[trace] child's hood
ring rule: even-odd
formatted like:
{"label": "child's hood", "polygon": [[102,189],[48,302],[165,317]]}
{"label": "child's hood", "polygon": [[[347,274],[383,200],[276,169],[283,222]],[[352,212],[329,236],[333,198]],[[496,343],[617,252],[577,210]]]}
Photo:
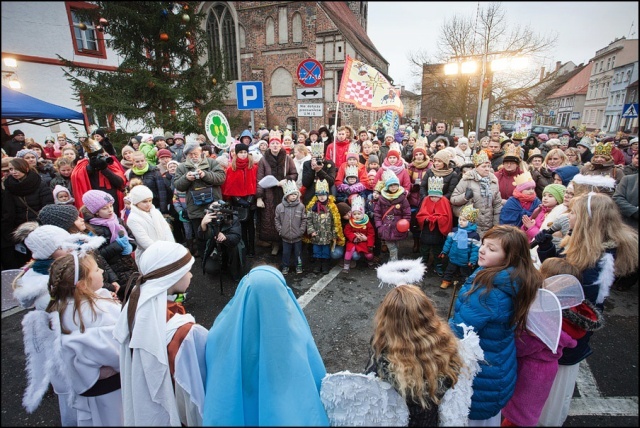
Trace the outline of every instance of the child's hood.
{"label": "child's hood", "polygon": [[477,224],[475,223],[469,222],[467,226],[465,227],[463,227],[459,226],[460,229],[463,229],[469,232],[476,231],[477,229]]}

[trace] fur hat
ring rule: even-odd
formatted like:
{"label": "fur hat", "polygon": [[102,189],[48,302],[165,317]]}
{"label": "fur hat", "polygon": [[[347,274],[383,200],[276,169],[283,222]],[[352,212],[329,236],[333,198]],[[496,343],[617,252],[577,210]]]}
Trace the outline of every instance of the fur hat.
{"label": "fur hat", "polygon": [[27,236],[24,242],[32,253],[32,257],[37,260],[45,260],[51,258],[54,252],[62,247],[62,244],[67,241],[71,235],[65,230],[57,226],[48,224],[38,227]]}
{"label": "fur hat", "polygon": [[147,186],[143,185],[139,185],[132,188],[129,193],[129,197],[131,201],[132,205],[136,205],[141,202],[145,200],[153,197],[153,193]]}
{"label": "fur hat", "polygon": [[70,197],[70,201],[74,200],[71,193],[68,188],[65,187],[61,185],[56,185],[53,190],[53,197],[55,202],[57,203],[58,199],[58,197],[57,197],[59,193],[64,192],[68,193],[69,197]]}
{"label": "fur hat", "polygon": [[57,226],[67,231],[72,227],[79,216],[77,208],[73,205],[50,204],[43,207],[38,214],[38,220],[41,225],[50,225]]}
{"label": "fur hat", "polygon": [[238,143],[234,146],[234,150],[237,155],[240,151],[249,151],[249,147],[246,144],[242,143]]}
{"label": "fur hat", "polygon": [[173,137],[174,141],[178,139],[182,139],[184,142],[184,135],[181,133],[177,133],[173,135]]}
{"label": "fur hat", "polygon": [[92,189],[83,194],[82,198],[82,202],[91,213],[95,214],[106,205],[114,203],[114,198],[109,194],[105,192],[100,190]]}
{"label": "fur hat", "polygon": [[163,157],[173,157],[173,155],[171,151],[167,149],[160,149],[157,153],[157,158],[159,159]]}
{"label": "fur hat", "polygon": [[566,190],[566,187],[562,185],[558,184],[549,184],[544,188],[543,193],[548,193],[552,195],[556,200],[558,204],[562,204],[564,200],[564,194]]}

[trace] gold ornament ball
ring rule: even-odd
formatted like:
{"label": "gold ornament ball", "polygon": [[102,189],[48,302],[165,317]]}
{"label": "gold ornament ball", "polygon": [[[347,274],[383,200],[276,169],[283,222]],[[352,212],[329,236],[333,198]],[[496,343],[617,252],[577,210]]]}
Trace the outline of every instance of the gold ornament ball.
{"label": "gold ornament ball", "polygon": [[83,31],[87,29],[87,27],[85,23],[79,23],[77,26],[79,29]]}
{"label": "gold ornament ball", "polygon": [[214,78],[211,79],[213,80],[211,80],[213,85],[215,86],[217,84],[217,80],[214,76]]}
{"label": "gold ornament ball", "polygon": [[187,31],[185,33],[186,38],[187,37],[191,37],[191,32]]}
{"label": "gold ornament ball", "polygon": [[190,16],[187,14],[183,14],[182,16],[182,20],[186,23],[190,21]]}

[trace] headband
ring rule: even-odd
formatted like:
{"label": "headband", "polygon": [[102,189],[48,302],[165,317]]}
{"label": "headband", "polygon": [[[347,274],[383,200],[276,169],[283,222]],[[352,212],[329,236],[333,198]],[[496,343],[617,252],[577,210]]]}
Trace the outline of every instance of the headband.
{"label": "headband", "polygon": [[74,261],[74,286],[76,286],[79,280],[79,261],[77,252],[73,251],[71,254],[73,255]]}
{"label": "headband", "polygon": [[[128,280],[127,290],[133,290],[132,286],[135,281],[135,287],[138,287],[148,280],[160,278],[169,274],[187,265],[191,260],[192,256],[189,250],[187,248],[187,253],[183,257],[168,265],[150,272],[147,274],[135,274]],[[127,294],[127,291],[124,292]]]}
{"label": "headband", "polygon": [[593,217],[592,216],[591,205],[591,199],[595,192],[590,192],[588,193],[587,208],[589,218]]}

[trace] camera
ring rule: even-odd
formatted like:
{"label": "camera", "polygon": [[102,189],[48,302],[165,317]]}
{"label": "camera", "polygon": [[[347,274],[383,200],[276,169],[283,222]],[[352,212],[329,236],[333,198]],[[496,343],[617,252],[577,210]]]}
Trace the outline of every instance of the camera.
{"label": "camera", "polygon": [[213,201],[205,210],[206,214],[212,213],[216,216],[214,219],[218,227],[221,227],[224,223],[232,220],[233,216],[236,212],[231,207],[229,204],[223,201]]}
{"label": "camera", "polygon": [[323,158],[321,157],[317,157],[316,159],[316,163],[317,165],[322,167],[324,163]]}

